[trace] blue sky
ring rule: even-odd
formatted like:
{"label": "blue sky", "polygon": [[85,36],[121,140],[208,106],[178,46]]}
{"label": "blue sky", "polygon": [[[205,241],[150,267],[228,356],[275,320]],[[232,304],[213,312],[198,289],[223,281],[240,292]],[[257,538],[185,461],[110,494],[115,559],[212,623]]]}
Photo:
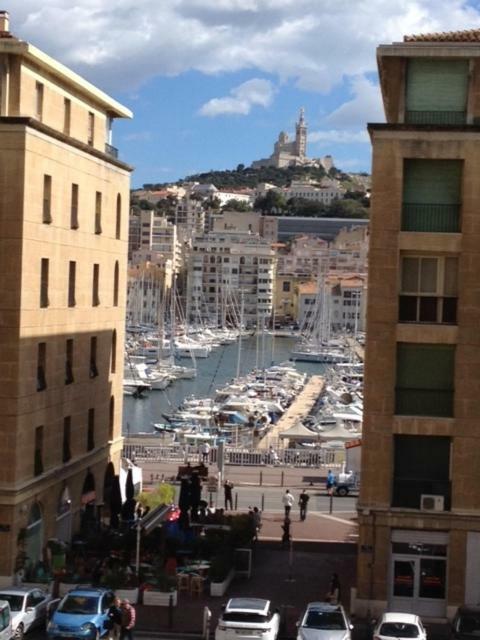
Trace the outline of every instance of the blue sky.
{"label": "blue sky", "polygon": [[136,187],[148,182],[170,182],[195,172],[235,167],[269,155],[280,130],[293,133],[300,106],[305,108],[308,127],[308,156],[313,157],[332,154],[338,167],[349,171],[370,170],[370,147],[364,124],[384,120],[376,73],[375,47],[379,44],[400,40],[404,34],[437,31],[480,28],[480,9],[478,0],[335,0],[204,0],[7,0],[5,8],[10,11],[11,31],[54,56],[130,107],[136,115],[132,121],[115,122],[114,143],[120,150],[121,157],[136,167],[131,183]]}

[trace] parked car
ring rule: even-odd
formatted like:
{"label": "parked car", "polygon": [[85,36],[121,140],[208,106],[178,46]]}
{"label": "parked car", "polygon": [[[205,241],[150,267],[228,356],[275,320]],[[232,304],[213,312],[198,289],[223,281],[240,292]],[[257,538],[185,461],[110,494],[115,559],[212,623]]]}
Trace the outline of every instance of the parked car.
{"label": "parked car", "polygon": [[46,624],[48,608],[51,600],[51,595],[44,591],[38,588],[14,587],[10,587],[0,591],[0,599],[9,603],[11,612],[13,633],[16,640],[22,640],[24,633],[32,629]]}
{"label": "parked car", "polygon": [[468,640],[473,638],[477,639],[480,635],[480,606],[468,606],[464,605],[459,607],[452,622],[450,638],[457,640]]}
{"label": "parked car", "polygon": [[420,640],[426,640],[427,635],[420,618],[415,614],[389,612],[384,614],[380,620],[376,625],[373,635],[373,640],[386,640],[406,638]]}
{"label": "parked car", "polygon": [[298,624],[297,640],[351,640],[351,631],[353,627],[350,622],[342,605],[335,605],[323,602],[313,602],[308,604],[306,610]]}
{"label": "parked car", "polygon": [[0,599],[0,640],[11,640],[13,633],[12,625],[11,620],[11,614],[10,607],[8,602]]}
{"label": "parked car", "polygon": [[75,588],[68,592],[60,602],[47,627],[47,635],[50,640],[60,640],[66,638],[77,638],[81,640],[95,640],[108,633],[104,623],[107,619],[107,613],[114,600],[114,594],[111,590],[91,588]]}
{"label": "parked car", "polygon": [[215,632],[215,640],[229,640],[255,637],[264,640],[276,640],[279,631],[280,621],[280,616],[277,610],[272,610],[270,600],[254,598],[231,598],[227,603],[223,610],[218,622]]}

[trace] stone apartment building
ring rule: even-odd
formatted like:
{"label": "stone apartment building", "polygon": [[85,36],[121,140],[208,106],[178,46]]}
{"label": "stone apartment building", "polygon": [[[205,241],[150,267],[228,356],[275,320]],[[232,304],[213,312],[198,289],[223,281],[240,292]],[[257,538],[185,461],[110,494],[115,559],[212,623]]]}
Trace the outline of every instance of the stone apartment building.
{"label": "stone apartment building", "polygon": [[372,207],[370,225],[369,280],[361,492],[358,506],[359,522],[358,578],[355,610],[359,613],[401,610],[438,618],[450,617],[461,603],[476,604],[480,601],[480,425],[480,287],[479,212],[480,196],[480,30],[405,37],[404,42],[380,46],[377,51],[380,80],[387,123],[368,125],[373,147]]}
{"label": "stone apartment building", "polygon": [[122,444],[121,427],[126,258],[130,167],[118,159],[117,150],[111,146],[111,125],[114,118],[131,118],[130,111],[52,58],[9,33],[8,13],[0,12],[0,436],[0,582],[9,583],[23,551],[27,569],[34,569],[49,538],[70,539],[71,533],[95,518],[96,505],[108,501],[108,490],[119,467]]}

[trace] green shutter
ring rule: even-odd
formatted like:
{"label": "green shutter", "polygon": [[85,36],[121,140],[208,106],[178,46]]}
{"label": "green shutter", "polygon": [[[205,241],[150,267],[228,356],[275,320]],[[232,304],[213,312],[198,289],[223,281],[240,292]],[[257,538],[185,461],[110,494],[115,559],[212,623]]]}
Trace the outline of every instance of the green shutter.
{"label": "green shutter", "polygon": [[433,390],[454,390],[454,363],[455,349],[453,345],[438,345],[399,343],[397,350],[397,388]]}
{"label": "green shutter", "polygon": [[406,111],[421,112],[466,112],[468,81],[468,60],[447,60],[423,58],[408,59],[406,91]]}
{"label": "green shutter", "polygon": [[404,204],[412,203],[423,204],[460,204],[462,169],[462,161],[452,160],[413,160],[409,159],[404,162],[404,189],[403,200]]}

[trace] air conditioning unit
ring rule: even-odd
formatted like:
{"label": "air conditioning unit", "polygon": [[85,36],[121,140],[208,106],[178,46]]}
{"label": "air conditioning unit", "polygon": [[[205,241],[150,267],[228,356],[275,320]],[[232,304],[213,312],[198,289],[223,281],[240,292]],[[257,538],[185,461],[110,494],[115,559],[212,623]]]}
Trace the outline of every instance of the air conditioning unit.
{"label": "air conditioning unit", "polygon": [[427,511],[444,511],[444,496],[440,495],[434,495],[422,494],[420,502],[420,509]]}

